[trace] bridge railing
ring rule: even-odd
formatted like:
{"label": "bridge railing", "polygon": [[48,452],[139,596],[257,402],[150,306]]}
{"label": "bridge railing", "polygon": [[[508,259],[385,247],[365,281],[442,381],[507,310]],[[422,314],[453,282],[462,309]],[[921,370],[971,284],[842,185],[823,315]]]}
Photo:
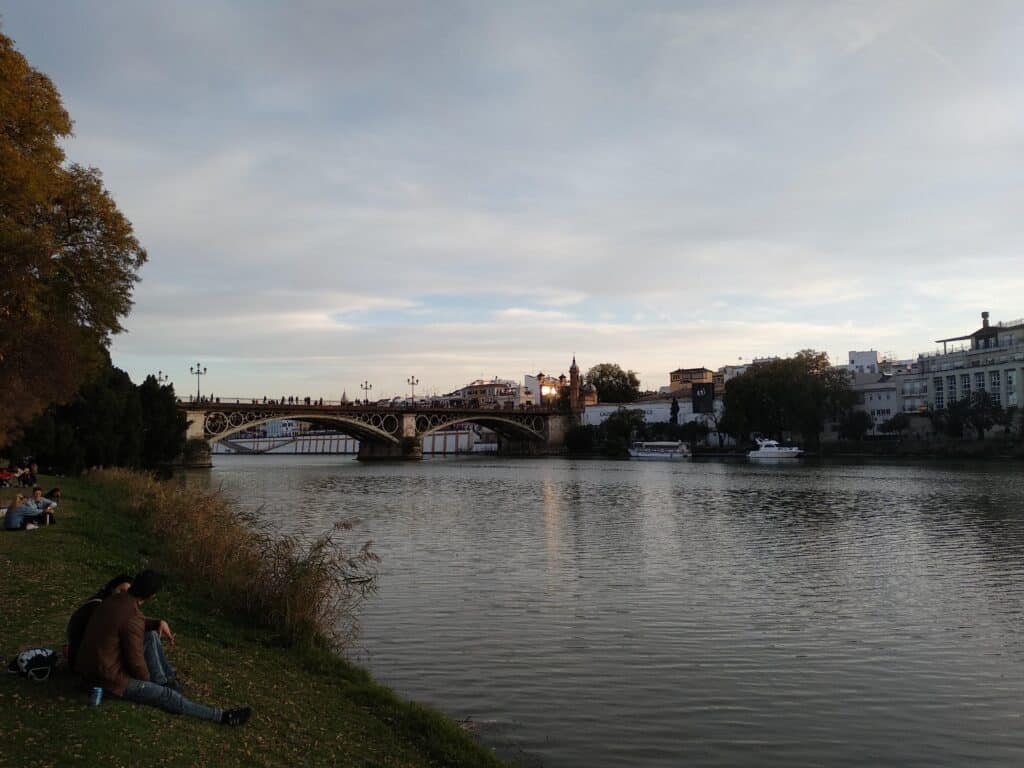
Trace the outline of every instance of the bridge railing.
{"label": "bridge railing", "polygon": [[434,410],[443,411],[462,410],[506,412],[514,413],[531,412],[553,413],[557,409],[540,405],[520,405],[512,407],[499,404],[488,404],[472,406],[465,404],[454,404],[438,400],[412,402],[408,400],[396,402],[392,401],[369,402],[330,400],[319,398],[294,398],[290,401],[286,398],[218,397],[211,398],[204,396],[198,399],[189,396],[177,398],[177,402],[183,406],[224,407],[249,407],[259,409],[278,409],[285,408],[300,411],[307,409],[312,412],[321,411],[325,408],[335,408],[339,410],[375,410],[414,411],[418,412]]}

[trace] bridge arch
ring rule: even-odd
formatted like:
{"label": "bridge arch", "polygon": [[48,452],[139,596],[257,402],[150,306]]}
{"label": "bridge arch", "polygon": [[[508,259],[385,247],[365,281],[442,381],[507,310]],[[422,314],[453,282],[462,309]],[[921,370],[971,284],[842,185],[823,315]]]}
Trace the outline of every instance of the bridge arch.
{"label": "bridge arch", "polygon": [[450,416],[443,414],[421,414],[416,417],[416,437],[420,438],[460,424],[475,424],[492,430],[502,437],[542,442],[547,439],[544,418],[539,416],[528,416],[504,414],[499,411],[492,414],[454,414]]}
{"label": "bridge arch", "polygon": [[270,414],[240,410],[212,411],[205,414],[203,426],[204,437],[210,445],[249,429],[274,421],[289,420],[332,426],[361,441],[379,441],[395,444],[400,443],[401,421],[395,414],[317,414],[283,411]]}

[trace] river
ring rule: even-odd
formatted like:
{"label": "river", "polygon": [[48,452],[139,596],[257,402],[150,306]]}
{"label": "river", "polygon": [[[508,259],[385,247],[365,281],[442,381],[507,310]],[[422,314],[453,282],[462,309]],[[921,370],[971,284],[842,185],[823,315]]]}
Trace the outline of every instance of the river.
{"label": "river", "polygon": [[358,517],[357,540],[372,539],[383,561],[379,590],[362,610],[363,633],[352,656],[397,692],[478,724],[483,741],[526,765],[591,768],[633,766],[937,766],[1024,765],[1024,474],[1019,463],[794,463],[788,466],[717,462],[631,462],[471,458],[363,465],[348,457],[218,457],[209,481],[246,507],[288,512],[279,525],[284,532],[319,533],[340,518]]}

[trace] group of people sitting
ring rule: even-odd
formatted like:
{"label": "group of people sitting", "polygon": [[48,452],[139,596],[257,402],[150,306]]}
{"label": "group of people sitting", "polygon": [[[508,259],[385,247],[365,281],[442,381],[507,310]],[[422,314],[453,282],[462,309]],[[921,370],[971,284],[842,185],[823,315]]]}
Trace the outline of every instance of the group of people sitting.
{"label": "group of people sitting", "polygon": [[19,492],[8,505],[4,514],[3,526],[5,530],[21,530],[32,529],[42,525],[56,524],[55,512],[61,497],[61,492],[59,488],[52,489],[44,495],[41,486],[34,486],[31,496],[27,497]]}
{"label": "group of people sitting", "polygon": [[29,487],[34,486],[37,482],[38,467],[36,463],[27,461],[20,465],[13,465],[6,469],[0,469],[0,487],[8,487],[12,485],[17,485],[23,487]]}
{"label": "group of people sitting", "polygon": [[251,707],[224,710],[191,701],[183,695],[182,686],[164,651],[163,639],[173,645],[175,638],[166,621],[148,618],[142,613],[142,606],[156,597],[164,582],[162,575],[152,570],[146,570],[133,577],[121,574],[112,579],[72,615],[67,628],[68,642],[66,651],[69,665],[88,685],[101,688],[110,694],[128,701],[156,707],[173,714],[185,714],[230,726],[243,726],[251,717]]}

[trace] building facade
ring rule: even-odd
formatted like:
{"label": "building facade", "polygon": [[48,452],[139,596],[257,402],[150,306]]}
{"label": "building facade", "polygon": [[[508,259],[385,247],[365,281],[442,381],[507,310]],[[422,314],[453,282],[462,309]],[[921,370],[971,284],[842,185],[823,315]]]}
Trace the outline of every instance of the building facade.
{"label": "building facade", "polygon": [[943,410],[950,403],[970,397],[975,392],[984,391],[1004,409],[1022,405],[1021,388],[1024,378],[1024,319],[990,325],[988,312],[982,312],[982,327],[967,335],[937,340],[943,347],[943,351],[920,356],[918,360],[919,372],[904,377],[905,383],[923,390],[923,398],[931,410]]}

